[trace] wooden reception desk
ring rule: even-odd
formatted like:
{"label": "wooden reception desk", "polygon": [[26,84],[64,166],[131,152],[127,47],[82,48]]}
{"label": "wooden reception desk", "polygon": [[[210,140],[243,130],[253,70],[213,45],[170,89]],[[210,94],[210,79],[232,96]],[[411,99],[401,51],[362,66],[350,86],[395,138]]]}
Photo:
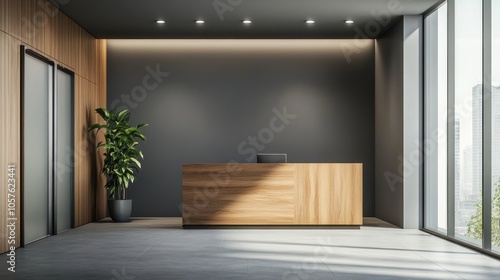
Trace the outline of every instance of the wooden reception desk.
{"label": "wooden reception desk", "polygon": [[183,164],[183,226],[216,225],[339,225],[358,226],[362,224],[362,163],[299,163],[277,164]]}

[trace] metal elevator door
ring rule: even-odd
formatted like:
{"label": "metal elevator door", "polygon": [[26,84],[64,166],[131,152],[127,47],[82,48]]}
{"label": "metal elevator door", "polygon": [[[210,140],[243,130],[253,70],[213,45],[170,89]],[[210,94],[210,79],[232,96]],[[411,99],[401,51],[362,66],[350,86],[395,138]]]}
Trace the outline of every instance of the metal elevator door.
{"label": "metal elevator door", "polygon": [[52,116],[53,70],[53,65],[29,55],[25,55],[24,74],[24,125],[23,129],[24,137],[23,169],[24,201],[24,243],[27,244],[50,235],[51,199],[51,191],[49,187],[52,185],[51,167],[52,159],[51,147],[52,137]]}

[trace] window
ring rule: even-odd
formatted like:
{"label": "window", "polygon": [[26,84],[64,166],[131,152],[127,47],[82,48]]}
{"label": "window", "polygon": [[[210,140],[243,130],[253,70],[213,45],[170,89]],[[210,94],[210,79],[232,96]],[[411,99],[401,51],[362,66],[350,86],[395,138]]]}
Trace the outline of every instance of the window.
{"label": "window", "polygon": [[492,95],[492,111],[491,128],[492,142],[491,151],[492,169],[491,173],[492,177],[492,214],[491,229],[492,250],[500,254],[500,0],[492,0],[492,25],[491,29],[492,39],[492,52],[491,63],[492,73],[491,77],[492,85],[491,91]]}
{"label": "window", "polygon": [[500,0],[451,0],[425,16],[424,31],[425,35],[424,140],[424,193],[425,229],[500,255]]}
{"label": "window", "polygon": [[445,4],[425,19],[425,79],[426,83],[425,88],[425,148],[426,152],[425,165],[425,183],[427,187],[425,194],[425,202],[427,207],[425,210],[425,226],[432,229],[446,234],[447,230],[447,113],[447,6]]}
{"label": "window", "polygon": [[476,225],[482,224],[482,216],[477,209],[482,207],[482,99],[483,90],[482,83],[482,50],[483,46],[482,33],[482,0],[455,0],[455,78],[454,104],[455,118],[455,155],[454,159],[455,169],[455,237],[467,242],[481,246],[482,231],[477,229]]}

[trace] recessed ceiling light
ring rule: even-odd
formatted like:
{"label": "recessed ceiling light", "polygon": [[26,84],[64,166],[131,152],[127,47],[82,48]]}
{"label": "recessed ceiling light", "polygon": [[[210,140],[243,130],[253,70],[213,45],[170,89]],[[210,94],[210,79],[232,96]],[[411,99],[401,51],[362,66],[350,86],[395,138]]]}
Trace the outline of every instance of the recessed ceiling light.
{"label": "recessed ceiling light", "polygon": [[165,20],[157,20],[156,23],[160,24],[164,24],[165,22]]}
{"label": "recessed ceiling light", "polygon": [[198,24],[203,24],[206,22],[203,20],[196,20],[195,22]]}
{"label": "recessed ceiling light", "polygon": [[354,21],[352,20],[346,20],[345,23],[350,24],[354,23]]}
{"label": "recessed ceiling light", "polygon": [[306,20],[306,23],[309,24],[313,24],[316,22],[313,20]]}
{"label": "recessed ceiling light", "polygon": [[245,24],[250,24],[253,22],[250,20],[243,20],[242,22]]}

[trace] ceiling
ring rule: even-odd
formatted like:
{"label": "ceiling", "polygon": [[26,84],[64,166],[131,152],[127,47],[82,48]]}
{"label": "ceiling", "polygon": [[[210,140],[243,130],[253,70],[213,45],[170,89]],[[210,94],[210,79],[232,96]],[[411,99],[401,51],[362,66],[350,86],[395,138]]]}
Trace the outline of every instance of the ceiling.
{"label": "ceiling", "polygon": [[[62,11],[97,38],[263,38],[342,38],[349,39],[367,36],[372,38],[378,36],[402,14],[419,15],[443,0],[51,0]],[[315,19],[315,24],[305,24],[306,19]],[[242,24],[243,19],[250,19],[252,24]],[[167,22],[161,25],[156,23],[157,18]],[[354,24],[345,24],[346,19],[354,20]],[[205,20],[204,24],[194,23],[198,19]]]}

